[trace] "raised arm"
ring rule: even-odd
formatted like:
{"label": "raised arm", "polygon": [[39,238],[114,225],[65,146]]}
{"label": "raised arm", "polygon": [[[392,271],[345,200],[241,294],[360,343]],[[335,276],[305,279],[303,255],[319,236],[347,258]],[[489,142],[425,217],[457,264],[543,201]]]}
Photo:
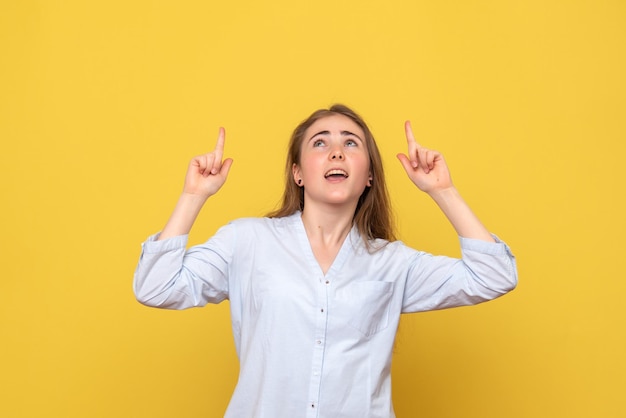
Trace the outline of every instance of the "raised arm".
{"label": "raised arm", "polygon": [[421,146],[416,142],[409,120],[405,124],[405,131],[408,147],[408,155],[398,154],[397,156],[412,182],[422,191],[428,194],[436,203],[451,223],[459,236],[493,242],[493,237],[472,211],[453,184],[447,165],[441,153]]}
{"label": "raised arm", "polygon": [[182,193],[172,214],[159,236],[158,241],[176,236],[188,234],[206,200],[217,192],[224,184],[233,161],[229,158],[222,161],[225,141],[225,128],[220,128],[216,146],[214,151],[193,158],[189,164]]}

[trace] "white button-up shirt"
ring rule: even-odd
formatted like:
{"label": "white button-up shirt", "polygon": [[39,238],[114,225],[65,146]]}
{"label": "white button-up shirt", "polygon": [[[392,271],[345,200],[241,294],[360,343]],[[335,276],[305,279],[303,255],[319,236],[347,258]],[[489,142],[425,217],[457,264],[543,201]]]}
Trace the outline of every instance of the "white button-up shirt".
{"label": "white button-up shirt", "polygon": [[461,238],[462,259],[435,256],[409,248],[401,242],[373,241],[369,250],[354,226],[329,270],[325,275],[314,257],[299,213],[283,218],[254,218],[237,220],[223,227],[205,243],[186,250],[187,235],[158,241],[152,236],[144,244],[134,280],[135,295],[142,304],[163,308],[181,309],[229,300],[234,338],[240,365],[239,379],[225,416],[236,418],[296,418],[300,417],[349,418],[394,418],[391,396],[391,366],[392,350],[400,314],[475,304],[498,297],[517,286],[517,273],[514,258],[506,245]]}

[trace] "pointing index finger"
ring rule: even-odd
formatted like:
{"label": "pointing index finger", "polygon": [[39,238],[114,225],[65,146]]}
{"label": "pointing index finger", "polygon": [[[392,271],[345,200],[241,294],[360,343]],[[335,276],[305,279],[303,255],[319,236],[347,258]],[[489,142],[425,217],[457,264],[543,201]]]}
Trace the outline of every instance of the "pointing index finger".
{"label": "pointing index finger", "polygon": [[413,142],[417,147],[421,147],[420,146],[415,139],[414,135],[413,135],[411,123],[408,119],[405,123],[405,131],[407,139],[407,142]]}
{"label": "pointing index finger", "polygon": [[413,134],[410,121],[406,120],[405,123],[405,133],[407,141],[408,149],[408,156],[414,169],[418,167],[418,161],[417,156],[419,145],[416,141]]}
{"label": "pointing index finger", "polygon": [[215,148],[214,152],[222,152],[223,154],[225,139],[225,129],[222,127],[220,127],[218,137]]}
{"label": "pointing index finger", "polygon": [[213,152],[214,156],[213,165],[211,172],[213,174],[217,174],[221,166],[225,141],[225,129],[222,127],[220,127],[218,137],[215,148]]}

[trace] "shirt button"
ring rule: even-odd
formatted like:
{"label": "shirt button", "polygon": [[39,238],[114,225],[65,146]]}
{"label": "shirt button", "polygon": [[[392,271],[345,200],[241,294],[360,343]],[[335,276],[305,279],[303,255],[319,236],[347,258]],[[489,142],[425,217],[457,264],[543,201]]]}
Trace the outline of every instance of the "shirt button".
{"label": "shirt button", "polygon": [[321,308],[320,312],[323,313],[324,312],[324,308]]}
{"label": "shirt button", "polygon": [[331,281],[327,280],[325,282],[326,285],[330,284],[330,282]]}
{"label": "shirt button", "polygon": [[317,344],[319,345],[323,342],[321,340],[317,340],[316,343]]}

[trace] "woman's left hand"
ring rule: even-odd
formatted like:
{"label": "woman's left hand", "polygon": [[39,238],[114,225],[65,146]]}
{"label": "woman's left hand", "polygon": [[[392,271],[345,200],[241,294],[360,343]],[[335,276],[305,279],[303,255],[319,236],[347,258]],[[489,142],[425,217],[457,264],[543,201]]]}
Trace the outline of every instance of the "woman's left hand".
{"label": "woman's left hand", "polygon": [[397,157],[402,164],[412,182],[422,191],[429,194],[453,187],[453,185],[447,165],[441,153],[423,147],[416,142],[411,128],[410,121],[405,121],[405,131],[408,147],[408,155],[398,153]]}

